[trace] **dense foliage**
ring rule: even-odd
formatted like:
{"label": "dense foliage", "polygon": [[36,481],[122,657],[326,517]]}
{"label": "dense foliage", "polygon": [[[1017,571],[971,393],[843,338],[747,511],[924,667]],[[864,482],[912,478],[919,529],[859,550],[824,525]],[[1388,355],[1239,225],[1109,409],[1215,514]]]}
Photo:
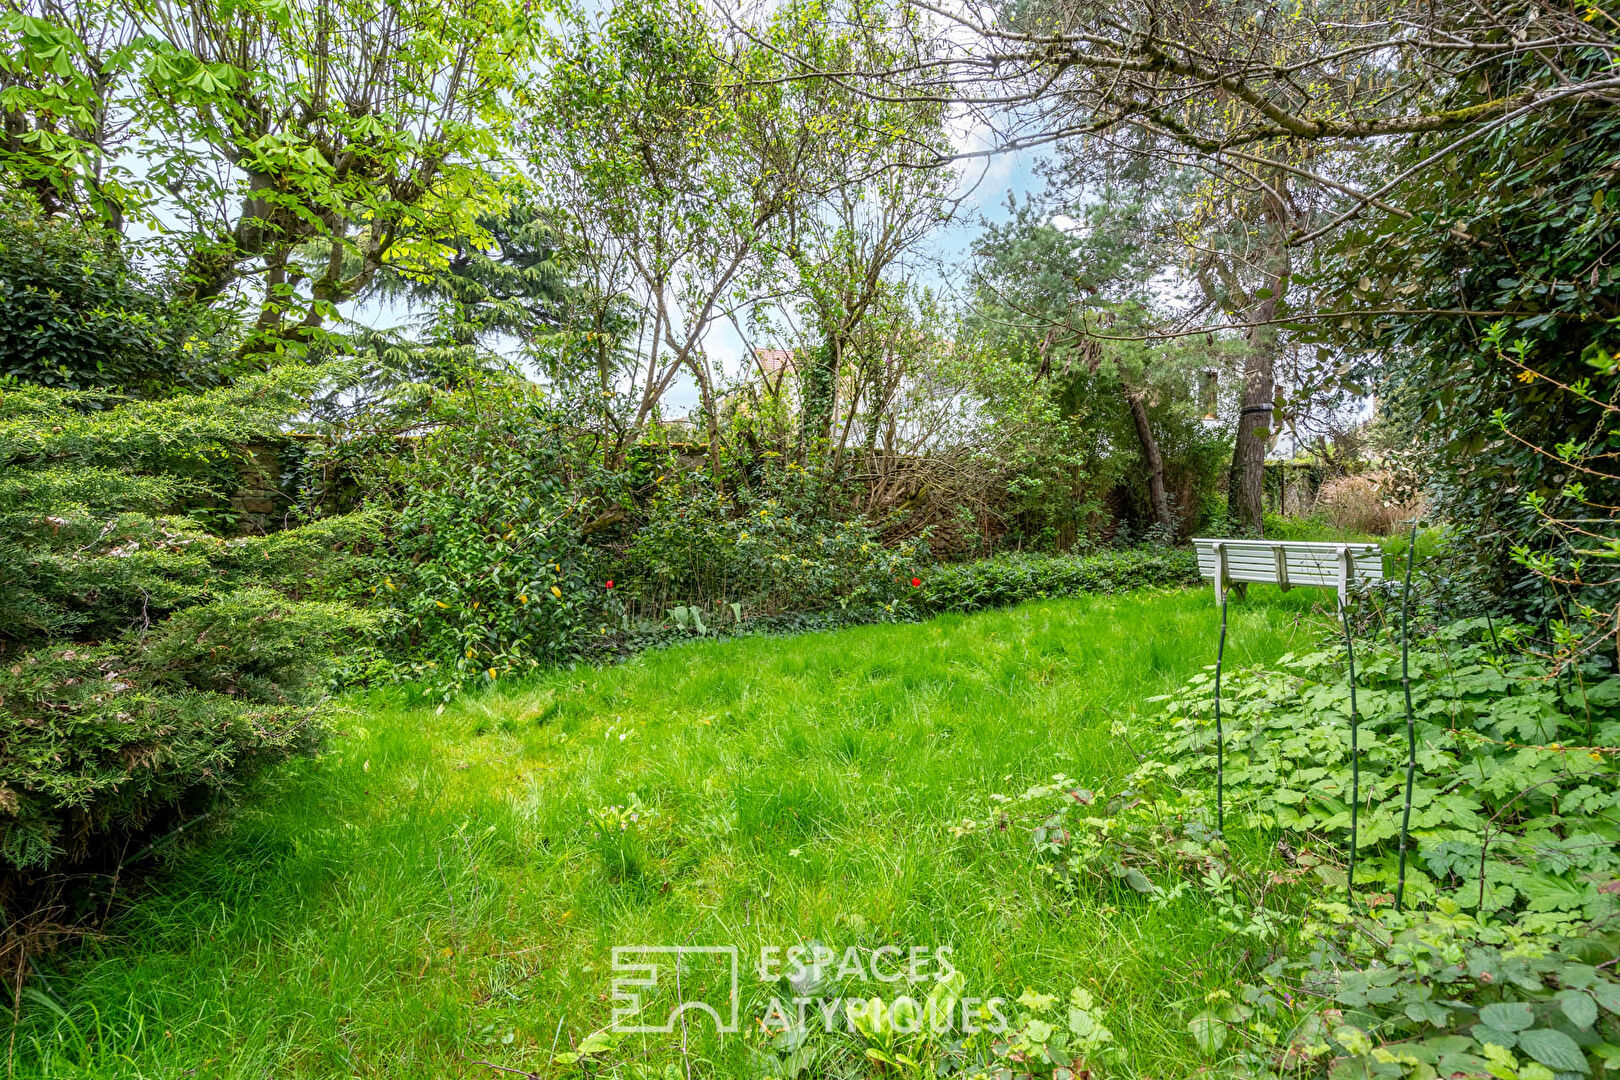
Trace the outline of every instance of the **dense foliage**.
{"label": "dense foliage", "polygon": [[89,855],[113,853],[153,822],[200,795],[232,786],[261,765],[317,744],[324,727],[306,699],[334,637],[358,623],[354,612],[342,604],[291,601],[269,589],[246,587],[213,602],[188,606],[144,635],[132,632],[103,645],[43,648],[7,658],[10,666],[0,676],[5,750],[0,769],[0,899],[38,899],[11,895],[27,878],[17,873],[79,863]]}
{"label": "dense foliage", "polygon": [[[1414,850],[1405,885],[1407,901],[1427,906],[1443,895],[1485,920],[1514,916],[1528,929],[1546,930],[1602,920],[1614,910],[1615,897],[1599,888],[1620,875],[1620,788],[1613,746],[1620,745],[1620,679],[1596,663],[1560,676],[1522,646],[1528,628],[1480,620],[1448,623],[1409,651],[1418,768],[1411,796],[1410,827]],[[1341,649],[1282,659],[1275,673],[1245,673],[1222,686],[1227,816],[1254,827],[1282,829],[1300,839],[1329,838],[1348,850],[1352,772],[1348,721],[1350,691]],[[1358,646],[1356,658],[1360,791],[1358,885],[1393,895],[1398,873],[1397,841],[1405,805],[1406,725],[1399,646],[1385,633]],[[1169,749],[1185,761],[1166,771],[1171,780],[1215,770],[1210,681],[1201,675],[1167,705],[1179,736]]]}
{"label": "dense foliage", "polygon": [[[1010,527],[1017,540],[1040,548],[1082,541],[1119,526],[1168,540],[1225,523],[1225,509],[1216,495],[1231,444],[1231,424],[1216,419],[1217,396],[1202,393],[1214,365],[1226,362],[1203,342],[1131,340],[1167,317],[1161,279],[1167,259],[1152,212],[1123,191],[1107,190],[1099,200],[1054,180],[1043,200],[1016,204],[1007,223],[987,226],[977,245],[976,304],[965,322],[982,346],[1002,364],[1020,364],[1031,373],[1049,411],[1031,461],[1009,495]],[[1099,324],[1109,328],[1106,338],[1093,335]]]}
{"label": "dense foliage", "polygon": [[542,663],[617,654],[696,633],[769,632],[970,611],[1040,597],[1191,582],[1197,570],[1186,552],[1142,549],[1085,551],[1067,555],[1014,555],[962,563],[939,563],[923,536],[885,541],[883,524],[828,502],[824,484],[797,462],[726,454],[718,483],[707,456],[656,443],[638,446],[621,468],[607,466],[612,436],[580,422],[590,409],[518,380],[495,379],[430,399],[428,430],[354,463],[374,504],[387,509],[385,534],[364,579],[353,587],[380,619],[380,637],[367,655],[350,659],[349,677],[368,680],[423,679],[443,694],[523,673]]}
{"label": "dense foliage", "polygon": [[[958,835],[994,835],[1012,822],[1063,890],[1105,888],[1116,881],[1158,905],[1199,889],[1218,902],[1226,929],[1271,951],[1253,983],[1213,997],[1187,1019],[1190,1036],[1226,1070],[1253,1076],[1496,1076],[1543,1080],[1559,1075],[1606,1075],[1620,1031],[1620,984],[1612,971],[1614,915],[1620,902],[1620,760],[1620,678],[1595,663],[1561,676],[1532,649],[1526,627],[1469,620],[1431,625],[1409,651],[1415,766],[1407,811],[1408,733],[1399,643],[1385,627],[1356,645],[1356,755],[1352,754],[1350,691],[1343,647],[1280,659],[1275,669],[1228,672],[1221,688],[1223,757],[1217,759],[1212,675],[1199,674],[1166,701],[1174,735],[1162,748],[1138,746],[1141,764],[1120,791],[1092,791],[1063,775],[1000,802],[991,819],[959,825]],[[1346,891],[1351,873],[1352,791],[1359,791],[1353,892]],[[1226,834],[1214,829],[1217,774],[1224,789]],[[1288,917],[1289,906],[1309,901],[1311,916],[1302,924]]]}
{"label": "dense foliage", "polygon": [[0,376],[67,389],[118,388],[124,392],[151,395],[182,383],[197,387],[217,384],[228,372],[228,357],[221,356],[215,338],[219,329],[204,309],[171,298],[168,283],[153,281],[138,267],[116,233],[83,227],[74,222],[43,217],[29,198],[0,193]]}
{"label": "dense foliage", "polygon": [[1188,550],[1147,546],[1062,555],[1012,554],[966,563],[941,566],[929,573],[916,606],[928,613],[973,611],[1041,597],[1073,595],[1088,592],[1111,593],[1140,587],[1191,584],[1199,580],[1196,562]]}
{"label": "dense foliage", "polygon": [[[1620,739],[1620,678],[1591,663],[1562,675],[1527,647],[1526,628],[1474,620],[1442,625],[1410,651],[1417,765],[1411,789],[1404,915],[1389,908],[1399,875],[1407,748],[1399,650],[1387,637],[1357,650],[1361,806],[1355,895],[1349,904],[1324,903],[1293,957],[1270,964],[1259,984],[1220,1019],[1245,1033],[1240,1056],[1257,1075],[1291,1074],[1303,1066],[1337,1075],[1448,1075],[1462,1070],[1529,1078],[1602,1072],[1615,1062],[1610,1047],[1620,1030],[1620,985],[1602,965],[1612,959],[1620,815],[1614,746]],[[1351,769],[1347,688],[1341,656],[1326,652],[1285,662],[1280,673],[1248,673],[1229,684],[1226,774],[1231,810],[1256,827],[1294,837],[1287,849],[1297,868],[1342,888],[1348,855]],[[1171,703],[1183,734],[1165,778],[1207,780],[1214,770],[1208,685],[1203,679]],[[1344,714],[1343,724],[1322,725],[1322,715]]]}
{"label": "dense foliage", "polygon": [[[1366,481],[1380,531],[1423,506],[1450,526],[1444,588],[1486,619],[1429,627],[1411,657],[1411,715],[1387,626],[1363,643],[1355,690],[1334,647],[1229,680],[1221,752],[1210,757],[1211,686],[1201,679],[1170,699],[1171,741],[1145,748],[1129,789],[1092,792],[1060,775],[957,830],[988,843],[1021,823],[1062,898],[1106,886],[1167,906],[1196,886],[1216,898],[1224,929],[1268,953],[1258,981],[1192,1015],[1187,1031],[1205,1051],[1254,1074],[1555,1076],[1601,1072],[1616,1055],[1613,974],[1589,954],[1614,945],[1620,690],[1609,647],[1620,632],[1619,513],[1620,307],[1615,278],[1616,19],[1601,3],[1425,4],[1389,15],[1340,7],[1029,3],[957,14],[921,3],[793,2],[728,17],[690,0],[531,3],[403,0],[25,0],[0,13],[0,905],[38,906],[66,869],[117,876],[131,842],[322,735],[328,690],[408,681],[439,700],[552,663],[603,658],[690,636],[909,619],[1064,594],[1191,583],[1197,567],[1171,545],[1191,529],[1264,531],[1264,456],[1315,410],[1362,415],[1377,392],[1383,443],[1413,490],[1392,501]],[[1108,1059],[1108,1036],[1081,987],[1066,1002],[1030,995],[1011,1040],[950,1048],[857,1024],[866,1062],[1067,1078]],[[990,108],[1005,147],[1058,144],[1045,195],[981,230],[956,309],[926,245],[960,209],[955,106]],[[1294,928],[1276,901],[1342,886]],[[1233,830],[1208,821],[1212,768]],[[369,326],[388,301],[410,313]]]}
{"label": "dense foliage", "polygon": [[[1618,235],[1611,191],[1620,120],[1613,110],[1575,102],[1503,122],[1462,146],[1418,138],[1394,156],[1392,165],[1415,172],[1401,213],[1374,214],[1321,258],[1328,303],[1347,312],[1336,336],[1364,353],[1357,374],[1383,401],[1411,478],[1433,497],[1432,512],[1459,525],[1485,596],[1537,620],[1591,621],[1595,613],[1613,611],[1613,509],[1620,496],[1609,461],[1613,452],[1620,287],[1609,259]],[[1539,61],[1500,62],[1483,68],[1467,86],[1468,100],[1547,85],[1553,76]],[[1596,50],[1569,53],[1573,71],[1590,75],[1609,67]],[[1595,615],[1602,628],[1578,652],[1612,651],[1613,618]]]}
{"label": "dense foliage", "polygon": [[317,372],[287,369],[215,389],[157,400],[9,383],[0,388],[0,716],[0,889],[9,904],[37,872],[124,849],[126,839],[200,792],[229,786],[254,767],[316,740],[322,724],[308,704],[326,688],[324,672],[333,647],[355,643],[366,617],[342,602],[357,564],[376,539],[375,522],[365,517],[340,519],[265,537],[219,535],[251,442],[275,435],[306,398]]}

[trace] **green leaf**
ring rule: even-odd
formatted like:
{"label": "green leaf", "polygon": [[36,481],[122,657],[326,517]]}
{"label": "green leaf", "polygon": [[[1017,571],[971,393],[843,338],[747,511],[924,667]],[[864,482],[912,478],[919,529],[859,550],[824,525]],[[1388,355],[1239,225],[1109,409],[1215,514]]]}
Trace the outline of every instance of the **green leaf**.
{"label": "green leaf", "polygon": [[1353,1055],[1364,1055],[1372,1052],[1373,1046],[1372,1038],[1364,1030],[1352,1025],[1341,1025],[1333,1030],[1333,1038],[1349,1053]]}
{"label": "green leaf", "polygon": [[1187,1030],[1191,1033],[1200,1052],[1207,1056],[1212,1056],[1224,1046],[1227,1035],[1226,1025],[1211,1012],[1206,1010],[1193,1018],[1189,1023]]}
{"label": "green leaf", "polygon": [[1481,1044],[1494,1044],[1509,1049],[1513,1048],[1517,1043],[1517,1036],[1514,1032],[1506,1031],[1481,1023],[1473,1026],[1470,1031],[1474,1038]]}
{"label": "green leaf", "polygon": [[1432,1001],[1416,1001],[1407,1004],[1404,1011],[1409,1018],[1416,1022],[1427,1023],[1435,1027],[1444,1027],[1449,1020],[1451,1014],[1450,1010]]}
{"label": "green leaf", "polygon": [[1521,1002],[1487,1004],[1480,1009],[1480,1018],[1484,1025],[1506,1032],[1515,1032],[1530,1027],[1534,1022],[1534,1012],[1529,1004]]}
{"label": "green leaf", "polygon": [[1598,1006],[1590,995],[1581,991],[1567,989],[1559,992],[1556,997],[1565,1016],[1578,1028],[1590,1028],[1595,1024],[1598,1016]]}
{"label": "green leaf", "polygon": [[1522,1032],[1519,1036],[1519,1048],[1536,1061],[1556,1070],[1566,1072],[1590,1073],[1590,1067],[1579,1047],[1569,1035],[1557,1030],[1539,1028]]}
{"label": "green leaf", "polygon": [[1607,982],[1597,982],[1590,990],[1591,995],[1606,1009],[1613,1013],[1620,1013],[1620,983]]}
{"label": "green leaf", "polygon": [[622,1035],[605,1029],[591,1034],[581,1041],[577,1049],[580,1054],[594,1054],[615,1048],[621,1040]]}

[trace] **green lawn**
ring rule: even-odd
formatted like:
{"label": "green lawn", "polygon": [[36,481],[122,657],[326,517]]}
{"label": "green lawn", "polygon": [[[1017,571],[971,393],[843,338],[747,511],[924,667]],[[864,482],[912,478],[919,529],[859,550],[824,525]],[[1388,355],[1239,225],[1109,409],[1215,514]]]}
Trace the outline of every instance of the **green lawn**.
{"label": "green lawn", "polygon": [[[1090,987],[1126,1056],[1116,1075],[1178,1077],[1199,1067],[1185,1017],[1247,957],[1194,896],[1154,909],[1128,890],[1086,893],[1066,904],[1030,859],[1027,836],[952,836],[950,825],[1058,770],[1107,790],[1157,736],[1149,698],[1214,660],[1216,617],[1208,589],[1039,602],[1000,612],[795,637],[694,644],[652,653],[616,668],[561,671],[451,706],[441,714],[382,696],[346,700],[340,734],[321,759],[292,763],[261,783],[204,842],[162,869],[100,939],[54,957],[45,971],[66,1009],[28,996],[15,1050],[17,1075],[499,1077],[484,1061],[548,1076],[570,1075],[550,1055],[609,1023],[614,945],[736,944],[742,952],[744,1029],[771,992],[752,969],[761,946],[820,941],[835,949],[948,945],[973,997]],[[1256,589],[1232,609],[1229,663],[1260,662],[1312,640],[1323,592]],[[748,1035],[718,1038],[700,1017],[685,1032],[686,1077],[767,1075]],[[598,1075],[666,1077],[684,1055],[679,1035],[633,1036],[595,1066]],[[643,819],[609,839],[592,827],[591,811],[641,802]],[[866,1075],[864,1062],[830,1043],[808,1075]],[[894,986],[866,983],[855,990],[893,995]]]}

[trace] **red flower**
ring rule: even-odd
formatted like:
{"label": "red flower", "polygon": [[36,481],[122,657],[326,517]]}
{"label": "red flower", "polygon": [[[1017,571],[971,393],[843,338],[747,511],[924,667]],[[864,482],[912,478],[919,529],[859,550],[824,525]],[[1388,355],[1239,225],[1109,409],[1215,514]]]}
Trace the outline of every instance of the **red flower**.
{"label": "red flower", "polygon": [[607,589],[612,589],[615,587],[613,579],[610,579],[606,581],[605,585]]}
{"label": "red flower", "polygon": [[921,583],[920,579],[916,577],[912,577],[911,582],[912,587],[920,587]]}

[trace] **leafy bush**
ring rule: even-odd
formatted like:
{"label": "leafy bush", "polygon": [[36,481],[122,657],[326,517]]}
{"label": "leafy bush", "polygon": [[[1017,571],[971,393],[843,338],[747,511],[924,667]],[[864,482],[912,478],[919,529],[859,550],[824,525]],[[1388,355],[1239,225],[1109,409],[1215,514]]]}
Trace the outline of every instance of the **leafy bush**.
{"label": "leafy bush", "polygon": [[1251,982],[1213,993],[1186,1028],[1205,1055],[1222,1057],[1223,1074],[1263,1077],[1484,1076],[1538,1080],[1612,1072],[1620,1061],[1620,983],[1608,968],[1620,942],[1612,927],[1620,904],[1620,677],[1593,660],[1556,679],[1548,662],[1529,651],[1524,628],[1470,620],[1433,627],[1409,655],[1417,742],[1404,911],[1393,910],[1408,751],[1398,649],[1384,633],[1356,647],[1361,788],[1355,894],[1346,897],[1352,776],[1345,656],[1338,648],[1280,660],[1279,670],[1229,673],[1221,686],[1227,835],[1214,829],[1216,773],[1211,677],[1201,674],[1165,702],[1175,735],[1112,795],[1087,790],[1061,774],[1020,794],[993,796],[990,817],[965,821],[951,830],[972,843],[1022,843],[1063,891],[1109,887],[1161,906],[1196,888],[1210,896],[1225,932],[1251,939],[1270,958]]}
{"label": "leafy bush", "polygon": [[1443,900],[1434,911],[1399,914],[1386,910],[1377,921],[1355,918],[1341,906],[1306,924],[1301,937],[1308,947],[1267,967],[1260,982],[1245,987],[1211,1030],[1222,1043],[1231,1032],[1237,1051],[1233,1072],[1252,1077],[1495,1077],[1514,1080],[1613,1075],[1620,1061],[1620,984],[1612,975],[1612,959],[1620,942],[1612,933],[1576,938],[1551,938],[1477,920]]}
{"label": "leafy bush", "polygon": [[974,564],[932,566],[924,537],[884,544],[881,525],[858,515],[840,519],[829,506],[826,486],[799,464],[766,457],[722,485],[714,480],[707,457],[698,462],[668,446],[638,445],[618,464],[605,437],[578,424],[578,404],[527,383],[494,377],[430,399],[426,429],[407,451],[372,459],[364,481],[386,543],[366,565],[363,589],[379,609],[384,631],[371,660],[349,670],[356,679],[423,679],[439,697],[558,660],[620,654],[694,634],[792,631],[987,607],[1040,597],[1196,581],[1196,564],[1187,552],[1142,549],[1077,556],[1009,556]]}
{"label": "leafy bush", "polygon": [[1166,548],[1130,548],[1075,555],[1010,554],[969,563],[938,566],[929,571],[914,606],[921,613],[968,612],[1032,599],[1092,592],[1111,593],[1142,587],[1193,584],[1199,580],[1196,560],[1189,551]]}
{"label": "leafy bush", "polygon": [[678,461],[669,461],[653,482],[655,491],[633,538],[616,561],[619,578],[627,584],[626,602],[636,602],[642,614],[661,615],[671,604],[695,602],[713,607],[740,602],[750,616],[819,611],[826,608],[893,610],[909,590],[907,583],[929,559],[926,543],[915,539],[884,545],[879,525],[861,517],[838,519],[816,495],[823,489],[797,463],[766,461],[756,469],[750,486],[728,493],[718,492],[707,471],[683,469]]}
{"label": "leafy bush", "polygon": [[666,447],[638,446],[624,463],[613,463],[606,439],[579,426],[577,405],[526,383],[490,377],[471,390],[437,395],[430,405],[427,433],[408,452],[373,461],[366,479],[373,507],[387,518],[388,542],[366,582],[382,613],[386,629],[374,675],[425,679],[440,696],[553,661],[627,650],[720,624],[833,610],[894,617],[927,549],[917,541],[885,546],[875,525],[862,519],[840,520],[806,496],[794,465],[757,469],[750,487],[724,491],[707,470]]}
{"label": "leafy bush", "polygon": [[598,630],[611,576],[607,553],[589,539],[627,498],[627,477],[603,467],[600,446],[572,431],[565,409],[530,384],[489,381],[474,392],[440,395],[431,403],[430,429],[410,451],[377,462],[369,478],[373,505],[389,508],[389,547],[367,582],[383,618],[382,650],[400,676],[424,678],[444,697],[470,682],[525,671],[544,661],[577,656],[587,634]]}
{"label": "leafy bush", "polygon": [[213,344],[217,319],[199,307],[170,300],[162,284],[148,279],[132,261],[115,234],[62,217],[44,218],[36,206],[16,194],[0,194],[0,376],[66,389],[110,388],[150,395],[177,385],[216,386],[224,372]]}
{"label": "leafy bush", "polygon": [[[1613,213],[1611,167],[1620,146],[1620,115],[1564,104],[1518,117],[1441,156],[1426,138],[1409,143],[1389,167],[1417,169],[1401,212],[1362,216],[1324,256],[1322,310],[1346,311],[1351,317],[1304,333],[1336,336],[1360,352],[1358,376],[1378,392],[1382,420],[1410,470],[1424,480],[1437,513],[1459,527],[1458,554],[1473,560],[1484,586],[1533,618],[1575,611],[1580,603],[1613,614],[1617,598],[1607,561],[1588,557],[1613,538],[1609,508],[1620,503],[1612,469],[1580,465],[1583,456],[1607,453],[1614,422],[1613,356],[1620,354],[1620,325],[1613,317],[1620,275],[1595,271],[1620,236],[1620,216]],[[1490,78],[1527,86],[1548,75],[1543,65],[1522,57],[1505,57]],[[1583,78],[1606,63],[1592,53],[1553,78]],[[1429,311],[1462,310],[1466,315],[1436,319]]]}

